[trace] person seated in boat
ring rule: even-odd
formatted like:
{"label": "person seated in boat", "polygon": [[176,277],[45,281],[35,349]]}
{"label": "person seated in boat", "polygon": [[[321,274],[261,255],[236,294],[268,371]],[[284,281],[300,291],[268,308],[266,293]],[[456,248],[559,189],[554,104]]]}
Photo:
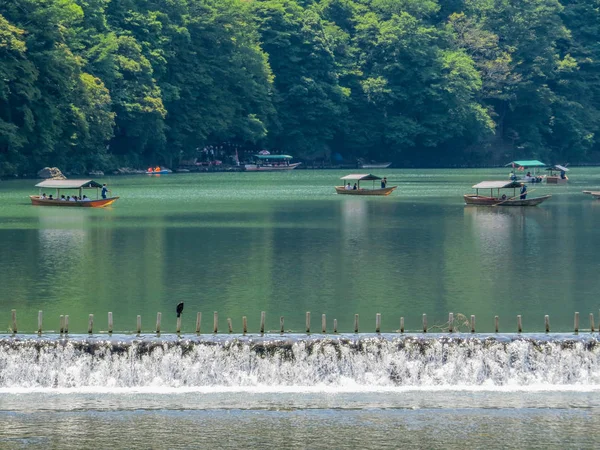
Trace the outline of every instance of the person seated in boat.
{"label": "person seated in boat", "polygon": [[66,201],[65,195],[61,195],[60,201]]}
{"label": "person seated in boat", "polygon": [[47,199],[47,197],[45,193],[42,193],[41,197],[40,195],[40,199]]}
{"label": "person seated in boat", "polygon": [[525,200],[527,196],[527,186],[525,185],[523,185],[520,191],[520,198],[521,200]]}
{"label": "person seated in boat", "polygon": [[527,172],[526,176],[529,178],[531,178],[531,172]]}
{"label": "person seated in boat", "polygon": [[345,190],[352,190],[351,184],[348,182],[345,188]]}
{"label": "person seated in boat", "polygon": [[357,190],[357,184],[355,183],[352,189],[353,190]]}
{"label": "person seated in boat", "polygon": [[514,170],[509,173],[509,179],[512,180],[516,180],[517,177],[516,176],[514,172]]}
{"label": "person seated in boat", "polygon": [[154,170],[156,172],[160,172],[161,170],[160,166],[156,166]]}
{"label": "person seated in boat", "polygon": [[381,188],[384,189],[386,188],[387,183],[387,179],[388,178],[384,177],[381,182]]}
{"label": "person seated in boat", "polygon": [[150,166],[147,170],[147,172],[153,172],[153,168],[151,167]]}
{"label": "person seated in boat", "polygon": [[85,194],[82,199],[82,201],[90,201],[90,200]]}
{"label": "person seated in boat", "polygon": [[53,197],[53,196],[51,193],[48,197],[48,200],[54,200]]}

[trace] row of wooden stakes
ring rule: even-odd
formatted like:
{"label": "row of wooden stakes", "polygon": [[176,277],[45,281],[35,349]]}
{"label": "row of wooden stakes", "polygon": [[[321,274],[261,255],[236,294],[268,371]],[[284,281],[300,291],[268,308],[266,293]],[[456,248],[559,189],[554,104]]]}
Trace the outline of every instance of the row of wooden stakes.
{"label": "row of wooden stakes", "polygon": [[[433,330],[437,330],[452,333],[460,330],[460,326],[465,325],[470,326],[470,333],[476,333],[476,320],[475,315],[470,315],[470,320],[456,326],[454,313],[449,313],[449,319],[447,323],[441,326],[428,327],[426,314],[422,314],[422,332],[426,333]],[[68,334],[69,326],[69,315],[59,315],[59,334]],[[14,335],[18,332],[16,310],[12,309],[12,325],[11,330]],[[195,333],[200,335],[201,329],[202,312],[197,312]],[[162,313],[158,311],[155,330],[156,334],[161,334],[161,327]],[[113,334],[113,313],[108,311],[108,334]],[[381,313],[376,313],[375,333],[381,333]],[[94,324],[94,315],[90,313],[88,321],[88,334],[93,334]],[[265,334],[265,312],[262,310],[260,321],[260,334]],[[306,311],[306,333],[311,333],[311,313]],[[37,333],[42,335],[42,324],[43,314],[41,309],[38,313],[38,326]],[[218,312],[214,312],[213,319],[213,333],[218,333]],[[579,333],[579,312],[575,312],[574,319],[574,332]],[[327,333],[326,320],[326,314],[321,315],[321,333]],[[248,331],[247,322],[247,316],[242,316],[242,333],[246,335]],[[359,333],[359,314],[354,314],[354,333]],[[545,333],[550,333],[550,326],[549,315],[544,315]],[[590,312],[589,317],[590,332],[595,332],[594,315]],[[137,315],[136,331],[138,335],[142,333],[141,320],[141,315]],[[523,329],[521,315],[517,315],[517,332],[522,333]],[[176,333],[181,334],[181,316],[177,316]],[[499,316],[494,316],[494,323],[495,332],[499,333]],[[227,318],[228,332],[233,333],[232,318]],[[404,333],[404,317],[400,317],[400,328],[397,332]],[[280,316],[280,333],[284,334],[284,317]],[[337,319],[333,319],[333,333],[338,333]]]}

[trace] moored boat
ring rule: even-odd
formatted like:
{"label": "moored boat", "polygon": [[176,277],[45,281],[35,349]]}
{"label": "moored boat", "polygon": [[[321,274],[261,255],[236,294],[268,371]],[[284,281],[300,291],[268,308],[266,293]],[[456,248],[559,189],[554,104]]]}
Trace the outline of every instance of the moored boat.
{"label": "moored boat", "polygon": [[[351,174],[340,178],[343,180],[348,181],[348,184],[344,186],[335,186],[336,194],[351,195],[360,195],[383,196],[387,196],[397,188],[396,186],[387,187],[387,179],[370,174]],[[362,181],[373,181],[373,189],[360,188],[360,182]],[[379,188],[375,188],[375,181],[382,181],[383,187]],[[350,181],[355,181],[355,188],[351,187]]]}
{"label": "moored boat", "polygon": [[149,175],[158,175],[171,173],[171,171],[169,169],[161,168],[158,166],[154,168],[148,168],[145,173]]}
{"label": "moored boat", "polygon": [[595,198],[596,199],[600,199],[600,191],[582,191],[584,194],[588,194]]}
{"label": "moored boat", "polygon": [[293,170],[302,163],[290,163],[290,160],[294,158],[289,155],[272,155],[264,150],[264,153],[257,154],[253,156],[255,162],[250,164],[245,164],[245,171],[270,171]]}
{"label": "moored boat", "polygon": [[[507,164],[505,167],[511,166],[513,170],[511,172],[509,176],[510,180],[517,181],[527,183],[540,183],[544,180],[544,176],[537,175],[536,170],[538,168],[546,167],[546,164],[537,160],[521,160],[517,161],[513,161]],[[523,175],[519,175],[515,174],[515,169],[521,173],[530,168],[534,171],[533,172],[529,171]]]}
{"label": "moored boat", "polygon": [[566,174],[569,170],[567,167],[560,165],[555,165],[547,168],[548,174],[545,178],[547,184],[565,184],[568,182],[568,178]]}
{"label": "moored boat", "polygon": [[[92,180],[46,180],[35,185],[40,188],[40,195],[33,195],[29,196],[33,206],[51,206],[74,207],[92,207],[99,208],[108,206],[118,200],[119,196],[103,198],[100,198],[100,191],[103,187],[103,185]],[[68,200],[61,198],[61,190],[78,190],[80,200]],[[42,189],[56,189],[56,198],[44,197],[42,194]],[[84,190],[91,190],[96,189],[96,199],[88,199],[86,195],[82,195]]]}
{"label": "moored boat", "polygon": [[359,164],[359,168],[364,169],[382,169],[390,167],[392,164],[392,162],[377,163],[373,162],[371,163],[365,163]]}
{"label": "moored boat", "polygon": [[[467,205],[485,206],[535,206],[551,198],[551,195],[539,196],[541,197],[526,198],[528,193],[518,193],[517,189],[521,188],[523,184],[517,181],[485,181],[472,186],[476,190],[476,194],[467,194],[463,196],[464,200]],[[505,194],[500,194],[500,189],[513,189],[512,196]],[[490,195],[486,196],[478,194],[480,189],[485,190],[490,189]],[[495,196],[493,191],[496,190]]]}

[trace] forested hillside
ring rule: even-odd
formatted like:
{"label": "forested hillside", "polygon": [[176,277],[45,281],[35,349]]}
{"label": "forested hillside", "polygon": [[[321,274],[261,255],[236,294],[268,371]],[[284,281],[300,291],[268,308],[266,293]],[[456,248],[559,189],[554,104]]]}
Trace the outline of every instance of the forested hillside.
{"label": "forested hillside", "polygon": [[524,157],[561,163],[590,161],[600,149],[600,0],[0,0],[0,175],[29,173],[49,164],[75,173],[127,165],[165,164],[176,168],[181,160],[193,158],[207,145],[253,151],[261,147],[308,160],[358,159],[395,161],[399,165],[486,164]]}

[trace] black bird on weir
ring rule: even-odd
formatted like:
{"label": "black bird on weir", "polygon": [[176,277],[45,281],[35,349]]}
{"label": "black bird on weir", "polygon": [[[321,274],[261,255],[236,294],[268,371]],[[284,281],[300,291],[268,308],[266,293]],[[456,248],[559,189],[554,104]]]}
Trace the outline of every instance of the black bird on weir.
{"label": "black bird on weir", "polygon": [[184,302],[181,302],[177,305],[176,310],[178,319],[180,317],[184,307]]}

